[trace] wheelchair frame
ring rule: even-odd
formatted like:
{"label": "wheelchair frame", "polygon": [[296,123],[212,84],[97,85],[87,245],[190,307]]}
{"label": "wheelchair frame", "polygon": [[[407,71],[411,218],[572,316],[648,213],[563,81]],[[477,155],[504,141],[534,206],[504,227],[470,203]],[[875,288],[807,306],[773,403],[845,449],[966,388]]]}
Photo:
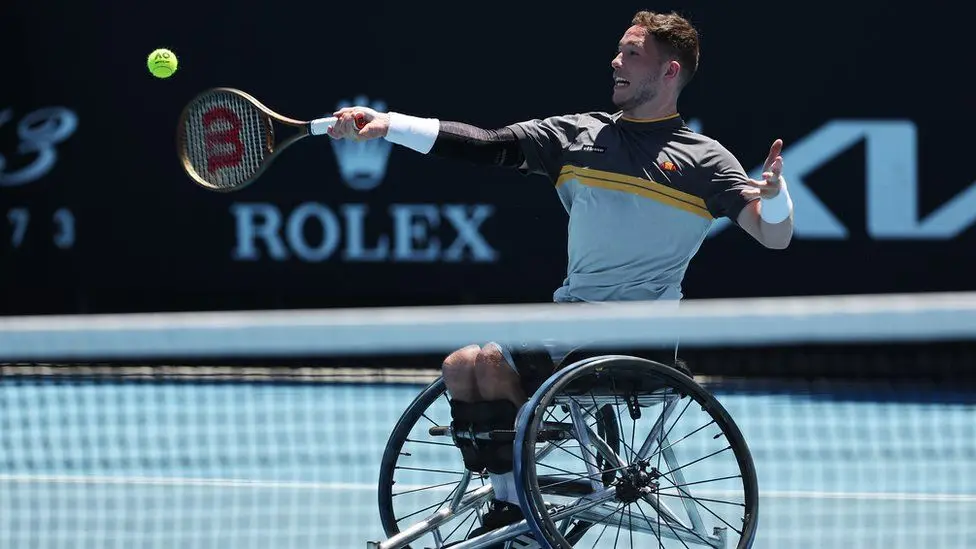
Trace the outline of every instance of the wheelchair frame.
{"label": "wheelchair frame", "polygon": [[[621,355],[604,355],[577,361],[551,375],[532,395],[517,417],[514,430],[480,433],[475,436],[514,436],[514,470],[518,500],[526,518],[518,522],[450,545],[451,549],[478,549],[495,546],[529,533],[543,548],[570,549],[573,542],[567,536],[569,520],[577,520],[584,532],[607,517],[606,511],[619,502],[626,507],[633,534],[633,514],[627,501],[649,504],[659,518],[657,527],[644,515],[646,529],[662,543],[665,537],[689,548],[691,543],[718,549],[728,549],[728,527],[740,534],[736,549],[749,549],[753,543],[758,517],[758,484],[752,457],[740,430],[720,403],[705,388],[679,370],[649,360]],[[690,464],[679,465],[665,426],[678,404],[687,397],[686,408],[694,401],[719,425],[736,458],[743,485],[745,512],[741,531],[728,522],[708,532],[688,488],[681,469]],[[490,484],[468,490],[473,478],[481,475],[466,470],[448,499],[423,518],[400,530],[392,513],[392,474],[410,429],[444,390],[443,379],[439,378],[418,395],[397,423],[385,449],[379,485],[380,516],[388,539],[367,542],[367,549],[405,549],[426,534],[432,534],[438,547],[444,547],[438,527],[465,513],[479,508],[494,495]],[[566,488],[589,493],[569,506],[549,506],[542,491],[571,481],[553,483],[535,472],[535,465],[554,446],[551,441],[570,438],[593,450],[583,457],[589,482],[575,481]],[[586,424],[585,414],[597,420],[598,431],[608,434],[606,407],[633,397],[625,403],[632,417],[647,408],[660,404],[663,410],[639,448],[626,448],[637,460],[630,461]],[[599,381],[620,372],[627,374],[624,380],[639,385],[648,375],[655,390],[645,395],[622,393],[617,387],[599,392]],[[656,455],[668,465],[669,481],[679,494],[666,494],[658,489],[662,473],[653,467],[648,471],[648,455]],[[601,418],[581,409],[580,402],[567,393],[597,379],[596,394],[592,385],[588,389],[593,406]],[[661,495],[677,496],[690,521],[681,521]],[[569,421],[555,422],[545,421],[546,410],[556,406],[569,413]],[[431,436],[452,436],[449,426],[435,426],[427,430]],[[541,442],[547,444],[540,453],[536,448]],[[607,484],[608,475],[615,483]],[[660,524],[663,516],[666,530]]]}

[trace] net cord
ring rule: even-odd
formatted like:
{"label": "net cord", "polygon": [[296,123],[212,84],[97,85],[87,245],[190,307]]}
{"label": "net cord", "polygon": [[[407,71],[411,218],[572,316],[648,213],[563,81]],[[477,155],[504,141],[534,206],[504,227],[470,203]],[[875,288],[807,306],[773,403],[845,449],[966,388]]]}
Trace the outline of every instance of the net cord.
{"label": "net cord", "polygon": [[683,347],[735,346],[819,343],[854,343],[896,341],[946,341],[976,338],[976,292],[917,294],[710,300],[687,300],[678,308],[661,303],[553,304],[375,308],[311,310],[17,317],[0,317],[0,361],[88,360],[199,357],[346,355],[448,351],[473,343],[492,341],[517,343],[556,340],[604,348],[664,345],[678,338]]}

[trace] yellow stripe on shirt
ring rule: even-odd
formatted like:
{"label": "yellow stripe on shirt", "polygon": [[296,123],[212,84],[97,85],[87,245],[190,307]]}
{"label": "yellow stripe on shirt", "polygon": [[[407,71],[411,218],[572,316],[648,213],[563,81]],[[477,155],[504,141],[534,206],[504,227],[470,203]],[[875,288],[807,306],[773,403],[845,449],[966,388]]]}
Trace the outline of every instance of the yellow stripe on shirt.
{"label": "yellow stripe on shirt", "polygon": [[622,174],[567,165],[563,167],[557,180],[556,187],[571,179],[575,179],[585,185],[639,195],[702,217],[706,219],[713,219],[703,199],[694,195],[680,191],[654,181]]}

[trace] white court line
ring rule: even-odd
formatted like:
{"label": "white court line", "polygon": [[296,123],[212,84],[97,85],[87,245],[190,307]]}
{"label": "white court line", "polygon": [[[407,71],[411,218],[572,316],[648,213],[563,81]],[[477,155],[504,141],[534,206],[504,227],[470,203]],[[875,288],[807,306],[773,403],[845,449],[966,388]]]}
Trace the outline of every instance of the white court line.
{"label": "white court line", "polygon": [[[373,491],[377,488],[375,484],[353,483],[247,480],[243,479],[165,477],[87,476],[45,475],[0,475],[0,482],[26,483],[131,485],[156,486],[204,486],[234,488],[263,488],[338,491]],[[760,490],[760,497],[774,499],[839,499],[862,500],[972,503],[976,503],[976,494],[856,492],[794,491]],[[740,492],[705,490],[697,490],[697,494],[712,496],[734,495]],[[399,492],[426,487],[423,485],[398,485]],[[447,491],[450,487],[441,487],[433,490]]]}
{"label": "white court line", "polygon": [[351,491],[375,489],[375,485],[360,483],[326,483],[298,481],[270,481],[239,479],[173,477],[103,476],[95,476],[81,475],[75,476],[53,475],[0,475],[0,482],[68,484],[97,484],[120,485],[165,486],[208,486],[234,488],[268,488]]}

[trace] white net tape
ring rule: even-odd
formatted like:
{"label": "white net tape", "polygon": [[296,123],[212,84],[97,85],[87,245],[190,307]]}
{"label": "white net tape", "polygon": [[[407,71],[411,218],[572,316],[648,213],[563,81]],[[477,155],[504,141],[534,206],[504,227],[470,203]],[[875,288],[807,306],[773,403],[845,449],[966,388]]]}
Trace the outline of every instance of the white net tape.
{"label": "white net tape", "polygon": [[151,314],[24,317],[0,318],[0,359],[25,360],[40,357],[83,359],[171,357],[175,356],[269,356],[436,352],[450,351],[474,342],[498,341],[511,343],[552,341],[607,349],[667,345],[679,340],[682,347],[815,343],[819,342],[926,341],[976,337],[976,293],[949,293],[945,294],[749,299],[686,301],[679,307],[654,303],[563,304],[336,309],[332,310]]}
{"label": "white net tape", "polygon": [[[557,339],[613,349],[681,340],[683,348],[718,355],[732,373],[697,377],[739,425],[755,463],[759,487],[759,521],[755,549],[802,548],[964,549],[976,546],[976,389],[972,386],[976,336],[976,293],[685,302],[679,309],[652,304],[542,305],[0,318],[0,365],[0,386],[0,547],[111,549],[126,547],[200,549],[221,547],[291,549],[363,547],[367,540],[385,539],[377,504],[381,461],[394,426],[426,384],[440,372],[436,360],[420,372],[399,368],[365,373],[354,368],[276,365],[274,357],[322,357],[351,354],[370,364],[404,352],[439,354],[472,343]],[[428,427],[450,422],[448,403],[441,397],[412,432],[400,455],[395,512],[408,524],[434,511],[423,508],[446,497],[461,467],[459,453],[447,439],[430,439]],[[724,517],[725,500],[741,500],[739,492],[724,485],[730,460],[698,459],[723,446],[701,410],[693,405],[685,415],[675,414],[674,448],[686,480],[672,479],[704,495],[703,505]],[[614,523],[601,539],[596,529],[583,547],[696,547],[628,533],[629,524]],[[808,359],[832,361],[842,376],[806,377],[788,371]],[[547,462],[556,476],[585,470],[568,452],[554,452]],[[815,356],[810,344],[860,345],[854,353]],[[638,447],[625,412],[619,416],[625,449]],[[889,373],[904,361],[918,379],[899,381]],[[195,356],[220,362],[192,365]],[[691,513],[674,501],[680,519]],[[431,536],[412,547],[431,547]],[[696,374],[704,363],[688,360]],[[707,525],[718,520],[703,510]],[[645,424],[655,418],[646,408]]]}

